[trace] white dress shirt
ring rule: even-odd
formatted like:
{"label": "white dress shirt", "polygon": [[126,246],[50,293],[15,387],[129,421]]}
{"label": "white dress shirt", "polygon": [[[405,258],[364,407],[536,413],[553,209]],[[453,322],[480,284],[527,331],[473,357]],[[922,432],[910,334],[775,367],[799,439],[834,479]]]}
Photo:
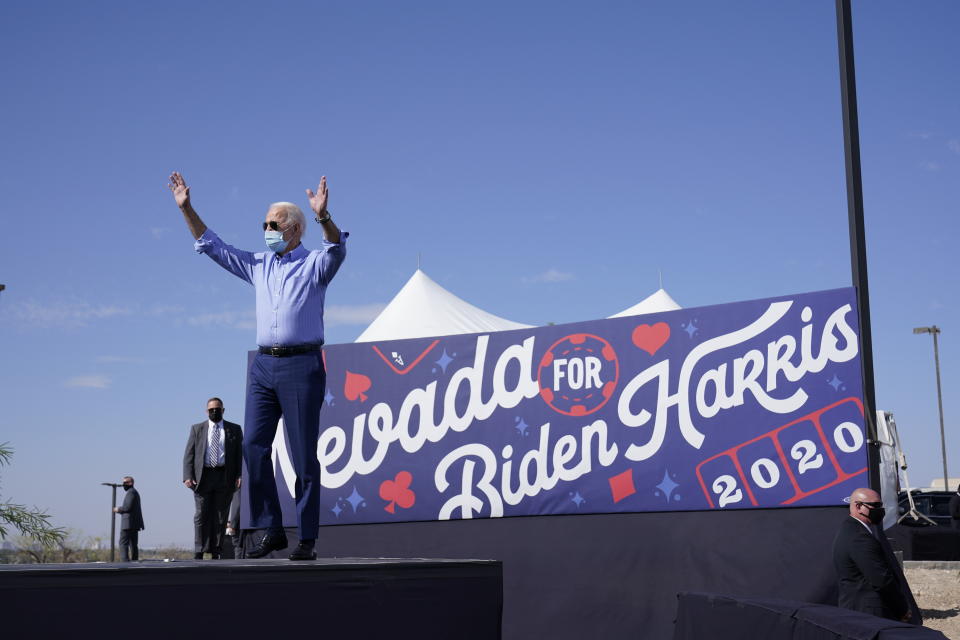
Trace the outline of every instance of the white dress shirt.
{"label": "white dress shirt", "polygon": [[[223,466],[225,462],[224,427],[223,421],[216,423],[212,421],[208,420],[207,447],[204,464],[209,467]],[[214,438],[219,438],[219,456],[213,460],[213,450]]]}

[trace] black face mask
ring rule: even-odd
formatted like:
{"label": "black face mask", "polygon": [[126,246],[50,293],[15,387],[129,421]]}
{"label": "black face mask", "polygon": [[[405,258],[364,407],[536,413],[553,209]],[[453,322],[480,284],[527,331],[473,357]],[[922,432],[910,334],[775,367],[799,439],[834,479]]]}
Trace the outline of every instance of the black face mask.
{"label": "black face mask", "polygon": [[210,420],[216,423],[221,421],[223,416],[223,409],[221,408],[208,409],[208,415]]}
{"label": "black face mask", "polygon": [[881,524],[884,518],[886,513],[885,508],[881,507],[871,507],[867,505],[863,505],[868,507],[869,513],[868,517],[871,523],[876,524]]}
{"label": "black face mask", "polygon": [[125,484],[127,483],[123,484],[123,487],[125,491],[129,491],[134,486],[131,484]]}

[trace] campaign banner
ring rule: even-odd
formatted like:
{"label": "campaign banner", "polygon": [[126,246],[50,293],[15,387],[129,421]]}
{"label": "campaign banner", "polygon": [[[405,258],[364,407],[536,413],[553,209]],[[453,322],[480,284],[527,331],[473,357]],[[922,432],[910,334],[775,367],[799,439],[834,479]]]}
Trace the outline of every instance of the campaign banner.
{"label": "campaign banner", "polygon": [[[491,333],[325,346],[327,381],[317,453],[322,470],[321,521],[324,525],[565,514],[768,508],[840,504],[854,487],[868,483],[855,289],[842,289],[659,313]],[[274,445],[275,468],[287,525],[295,526],[294,473],[281,431]]]}

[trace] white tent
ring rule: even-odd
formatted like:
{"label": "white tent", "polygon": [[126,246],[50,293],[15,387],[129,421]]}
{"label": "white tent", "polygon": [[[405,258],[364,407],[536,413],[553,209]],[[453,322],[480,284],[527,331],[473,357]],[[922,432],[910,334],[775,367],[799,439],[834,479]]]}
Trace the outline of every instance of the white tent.
{"label": "white tent", "polygon": [[388,305],[354,342],[364,342],[473,333],[482,333],[525,328],[533,326],[515,322],[498,317],[468,303],[442,287],[418,269]]}
{"label": "white tent", "polygon": [[662,288],[640,302],[620,312],[607,317],[613,318],[654,313],[681,309],[681,306]]}

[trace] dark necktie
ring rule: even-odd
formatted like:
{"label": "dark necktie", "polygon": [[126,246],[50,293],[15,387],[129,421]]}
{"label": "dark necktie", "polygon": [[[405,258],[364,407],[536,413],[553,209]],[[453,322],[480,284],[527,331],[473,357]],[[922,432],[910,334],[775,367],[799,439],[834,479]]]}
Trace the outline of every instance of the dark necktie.
{"label": "dark necktie", "polygon": [[222,449],[221,444],[220,424],[215,424],[213,427],[213,435],[210,450],[210,466],[218,466]]}

